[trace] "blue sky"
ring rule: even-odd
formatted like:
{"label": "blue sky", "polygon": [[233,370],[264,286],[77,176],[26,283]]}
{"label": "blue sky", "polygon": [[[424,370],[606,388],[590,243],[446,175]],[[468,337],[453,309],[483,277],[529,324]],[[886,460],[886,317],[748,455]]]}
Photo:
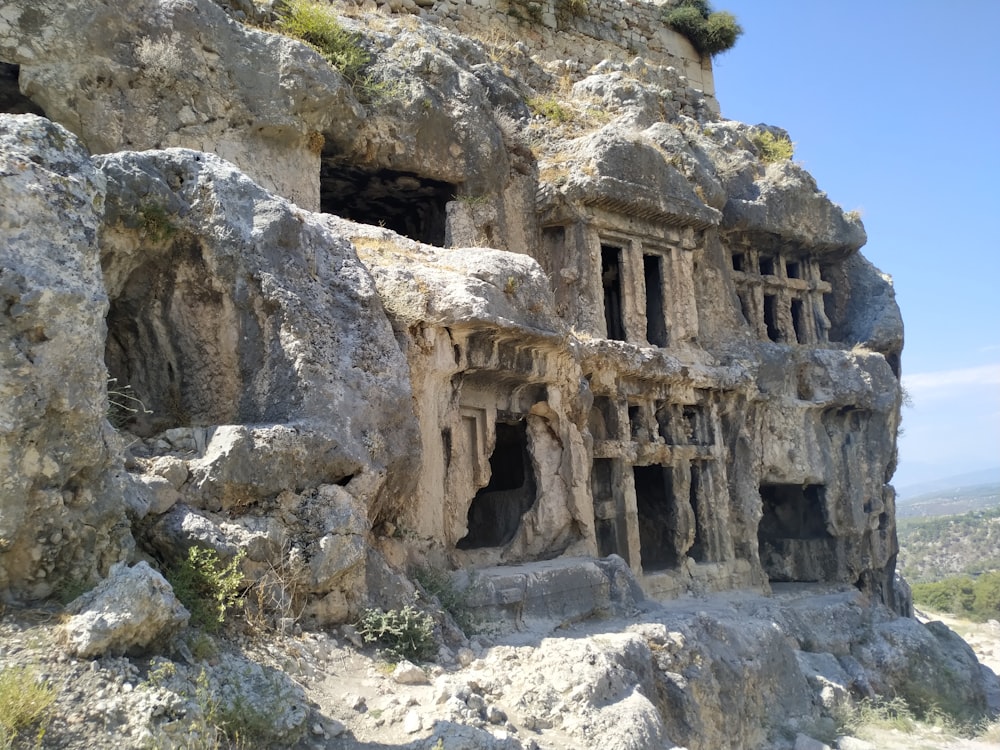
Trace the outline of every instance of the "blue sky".
{"label": "blue sky", "polygon": [[1000,0],[834,0],[715,0],[715,9],[732,11],[745,30],[734,49],[714,58],[715,84],[724,117],[754,124],[763,122],[786,128],[796,145],[795,159],[802,162],[832,199],[846,208],[860,210],[870,239],[862,252],[893,279],[905,326],[903,376],[913,404],[905,410],[896,487],[1000,466],[1000,44]]}

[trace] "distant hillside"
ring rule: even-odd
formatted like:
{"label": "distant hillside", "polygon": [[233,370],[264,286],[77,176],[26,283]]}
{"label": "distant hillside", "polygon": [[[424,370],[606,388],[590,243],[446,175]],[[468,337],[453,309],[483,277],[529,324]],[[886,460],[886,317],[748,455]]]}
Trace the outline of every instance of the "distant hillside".
{"label": "distant hillside", "polygon": [[[929,513],[926,517],[898,518],[898,532],[900,544],[898,567],[910,582],[932,581],[955,575],[974,575],[1000,569],[1000,505],[994,492],[993,506],[956,515],[943,516]],[[953,507],[961,507],[962,501],[956,497]],[[927,505],[928,509],[945,507]],[[948,501],[938,498],[939,504]]]}
{"label": "distant hillside", "polygon": [[984,483],[967,484],[931,490],[919,495],[901,497],[897,504],[897,519],[922,517],[951,516],[977,510],[984,510],[1000,506],[1000,481]]}

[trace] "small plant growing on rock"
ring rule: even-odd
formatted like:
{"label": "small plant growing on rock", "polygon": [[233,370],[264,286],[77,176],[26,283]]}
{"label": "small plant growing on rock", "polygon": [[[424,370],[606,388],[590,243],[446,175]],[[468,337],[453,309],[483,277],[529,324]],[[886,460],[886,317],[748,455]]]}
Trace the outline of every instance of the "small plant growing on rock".
{"label": "small plant growing on rock", "polygon": [[29,667],[8,667],[0,671],[0,750],[12,748],[19,733],[35,724],[44,720],[56,698],[56,692],[48,683],[40,680],[35,670]]}
{"label": "small plant growing on rock", "polygon": [[573,114],[571,110],[564,106],[555,99],[550,97],[536,97],[528,100],[527,103],[530,110],[536,115],[557,123],[569,123],[573,118]]}
{"label": "small plant growing on rock", "polygon": [[167,569],[166,576],[179,600],[191,612],[191,623],[209,632],[216,632],[225,621],[228,612],[240,604],[242,597],[242,575],[239,568],[245,553],[241,550],[228,564],[223,565],[216,550],[193,547],[188,550],[188,556],[180,564]]}
{"label": "small plant growing on rock", "polygon": [[402,609],[385,611],[377,609],[366,609],[356,626],[358,633],[366,643],[379,645],[387,657],[398,660],[405,659],[420,661],[430,658],[436,652],[436,644],[434,636],[434,621],[430,615],[408,605]]}
{"label": "small plant growing on rock", "polygon": [[169,214],[166,209],[157,204],[150,203],[144,205],[139,208],[140,229],[143,236],[157,243],[164,242],[170,239],[177,231],[170,218]]}
{"label": "small plant growing on rock", "polygon": [[663,20],[671,28],[686,37],[700,54],[711,56],[731,49],[743,31],[733,15],[727,12],[713,12],[707,0],[682,0],[679,4],[665,13]]}
{"label": "small plant growing on rock", "polygon": [[312,0],[287,0],[279,15],[278,28],[282,33],[305,42],[321,53],[345,78],[353,86],[365,82],[362,71],[371,61],[369,53],[361,46],[360,35],[350,32],[343,28],[330,5]]}
{"label": "small plant growing on rock", "polygon": [[107,418],[115,429],[120,430],[138,414],[152,415],[153,411],[147,409],[141,399],[136,396],[130,385],[119,386],[116,378],[109,378],[107,382],[108,407]]}
{"label": "small plant growing on rock", "polygon": [[751,139],[762,161],[769,163],[788,160],[792,158],[794,151],[794,145],[787,137],[778,137],[769,131],[763,130],[755,132]]}

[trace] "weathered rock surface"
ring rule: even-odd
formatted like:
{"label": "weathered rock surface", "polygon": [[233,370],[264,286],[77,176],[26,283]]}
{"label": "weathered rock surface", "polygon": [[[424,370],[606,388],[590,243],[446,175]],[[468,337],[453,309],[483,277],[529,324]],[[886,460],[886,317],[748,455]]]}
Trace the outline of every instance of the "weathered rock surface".
{"label": "weathered rock surface", "polygon": [[131,429],[146,437],[181,429],[203,429],[202,448],[187,462],[188,477],[180,492],[190,502],[214,510],[250,505],[288,489],[301,490],[332,482],[354,482],[352,489],[370,505],[373,520],[406,491],[408,468],[415,458],[409,387],[402,358],[369,275],[345,240],[331,233],[322,219],[268,194],[218,157],[179,150],[115,154],[95,159],[109,179],[103,257],[110,304],[107,362],[112,375],[128,383],[152,414],[140,414]]}
{"label": "weathered rock surface", "polygon": [[68,652],[83,658],[92,658],[106,654],[117,655],[159,647],[188,622],[190,614],[176,598],[168,582],[145,562],[140,562],[131,568],[121,564],[114,566],[108,576],[93,589],[72,602],[66,607],[71,617],[62,626]]}
{"label": "weathered rock surface", "polygon": [[[395,676],[340,668],[364,659],[321,632],[259,645],[254,661],[199,637],[173,641],[178,662],[148,664],[147,691],[134,690],[138,669],[113,654],[164,643],[184,617],[147,563],[124,568],[77,604],[67,633],[73,652],[120,671],[98,706],[54,723],[49,744],[93,748],[115,731],[123,747],[212,745],[235,715],[264,747],[385,746],[467,748],[788,748],[833,736],[835,712],[866,696],[901,696],[919,711],[944,690],[954,713],[981,714],[991,678],[950,631],[893,615],[911,611],[906,588],[895,579],[894,473],[902,327],[889,280],[858,255],[865,231],[792,162],[764,163],[756,137],[780,129],[721,121],[674,64],[705,81],[711,70],[684,44],[645,34],[649,60],[621,50],[598,61],[619,30],[602,28],[605,10],[567,23],[584,46],[569,60],[496,36],[478,42],[438,28],[435,19],[454,27],[451,5],[391,1],[385,14],[340,18],[373,59],[353,87],[309,46],[237,22],[268,19],[268,7],[235,0],[16,2],[0,7],[0,106],[50,117],[0,115],[0,229],[6,241],[0,279],[0,587],[6,599],[47,597],[62,580],[91,581],[129,553],[131,524],[148,561],[176,562],[194,545],[240,560],[254,625],[282,631],[354,621],[367,606],[431,605],[404,574],[416,568],[453,572],[472,614],[496,621],[495,634],[468,640],[441,611],[433,618],[442,667],[402,666]],[[112,415],[126,448],[106,420],[108,375],[131,395]],[[51,657],[76,685],[91,685],[76,664]],[[566,12],[540,5],[540,24],[554,30]],[[294,673],[318,696],[319,708],[276,666]],[[755,593],[708,599],[707,592],[749,588]],[[517,27],[534,46],[554,37]]]}
{"label": "weathered rock surface", "polygon": [[77,134],[92,154],[177,146],[218,153],[273,191],[313,210],[319,206],[318,179],[303,180],[303,173],[317,174],[324,131],[349,132],[358,126],[363,112],[343,78],[316,52],[299,42],[236,23],[212,0],[127,0],[102,0],[98,2],[15,2],[6,5],[0,28],[0,61],[20,65],[20,91],[51,118]]}
{"label": "weathered rock surface", "polygon": [[125,515],[122,472],[113,431],[107,421],[107,376],[103,361],[104,323],[108,301],[102,281],[98,240],[105,199],[105,179],[74,136],[58,125],[32,115],[0,115],[0,407],[0,597],[40,599],[70,580],[89,582],[106,573],[110,565],[128,554],[132,544]]}

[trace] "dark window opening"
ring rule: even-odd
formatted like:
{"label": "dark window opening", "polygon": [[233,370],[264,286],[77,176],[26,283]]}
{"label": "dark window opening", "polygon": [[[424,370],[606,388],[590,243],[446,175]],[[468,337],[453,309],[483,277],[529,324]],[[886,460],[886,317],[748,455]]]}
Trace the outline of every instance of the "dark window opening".
{"label": "dark window opening", "polygon": [[699,411],[697,407],[693,405],[683,406],[683,416],[685,425],[686,439],[686,443],[694,445],[698,445],[702,444],[699,426]]}
{"label": "dark window opening", "polygon": [[796,339],[798,343],[802,344],[807,343],[807,339],[804,312],[804,305],[802,300],[796,299],[791,300],[791,316]]}
{"label": "dark window opening", "polygon": [[628,414],[630,425],[630,435],[633,440],[638,440],[647,433],[643,417],[642,407],[639,405],[630,404],[628,408]]}
{"label": "dark window opening", "polygon": [[672,428],[673,418],[672,409],[670,405],[662,402],[657,402],[655,413],[655,417],[659,435],[667,445],[674,445],[676,441],[674,437]]}
{"label": "dark window opening", "polygon": [[627,528],[621,494],[615,488],[620,486],[620,482],[615,482],[614,476],[615,470],[613,459],[594,459],[592,468],[591,483],[594,506],[595,524],[599,556],[605,557],[611,554],[616,554],[629,561]]}
{"label": "dark window opening", "polygon": [[0,112],[10,114],[33,114],[41,116],[45,116],[44,110],[20,92],[19,81],[20,65],[0,62]]}
{"label": "dark window opening", "polygon": [[643,255],[644,278],[646,295],[646,340],[654,346],[663,347],[667,346],[667,333],[665,319],[663,287],[662,256],[656,255]]}
{"label": "dark window opening", "polygon": [[338,215],[356,222],[384,227],[423,243],[439,246],[444,246],[446,223],[446,204],[455,197],[456,185],[407,173],[388,170],[376,170],[370,171],[333,163],[324,159],[320,177],[320,206],[322,212]]}
{"label": "dark window opening", "polygon": [[625,337],[622,302],[621,255],[621,249],[617,247],[601,245],[601,267],[605,320],[608,339],[624,341]]}
{"label": "dark window opening", "polygon": [[690,468],[690,482],[689,501],[695,521],[695,534],[694,541],[687,553],[696,562],[705,562],[707,558],[707,552],[704,535],[703,510],[701,506],[701,486],[700,467],[693,464]]}
{"label": "dark window opening", "polygon": [[447,472],[450,467],[452,451],[452,432],[450,428],[445,428],[441,431],[443,455],[444,457],[445,471]]}
{"label": "dark window opening", "polygon": [[792,279],[797,279],[801,278],[801,264],[797,261],[786,261],[786,277]]}
{"label": "dark window opening", "polygon": [[781,340],[781,332],[777,320],[777,299],[776,295],[764,295],[764,319],[767,335],[771,341],[778,342]]}
{"label": "dark window opening", "polygon": [[759,260],[760,275],[774,275],[775,263],[774,258],[769,256],[761,256]]}
{"label": "dark window opening", "polygon": [[745,263],[745,257],[744,253],[739,252],[733,253],[731,257],[732,261],[732,267],[734,271],[744,271]]}
{"label": "dark window opening", "polygon": [[526,422],[522,421],[515,424],[496,423],[496,446],[490,458],[490,478],[488,484],[477,492],[468,511],[468,534],[456,543],[459,549],[472,549],[504,546],[513,539],[520,525],[522,517],[535,503],[536,485],[528,451]]}
{"label": "dark window opening", "polygon": [[619,437],[619,430],[617,410],[615,403],[608,396],[596,396],[591,412],[589,426],[590,432],[595,440],[615,439]]}
{"label": "dark window opening", "polygon": [[657,465],[633,467],[636,498],[642,567],[645,571],[672,568],[678,566],[679,556],[676,545],[677,513],[674,504],[672,474],[669,468]]}

